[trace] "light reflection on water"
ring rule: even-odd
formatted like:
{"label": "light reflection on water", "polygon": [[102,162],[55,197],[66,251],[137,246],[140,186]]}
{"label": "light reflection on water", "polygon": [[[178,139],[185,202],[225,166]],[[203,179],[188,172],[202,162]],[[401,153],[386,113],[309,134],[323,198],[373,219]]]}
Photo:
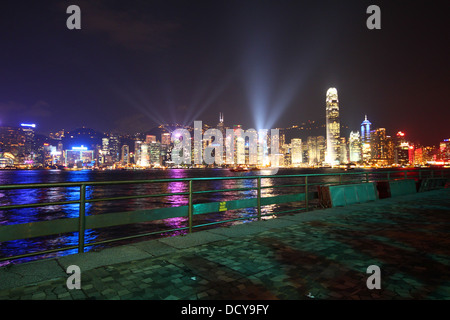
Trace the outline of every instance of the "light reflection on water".
{"label": "light reflection on water", "polygon": [[[175,169],[169,170],[121,171],[93,171],[89,170],[73,171],[47,170],[12,170],[0,171],[0,184],[47,183],[94,181],[120,181],[133,180],[231,176],[243,175],[220,169]],[[186,230],[168,233],[163,230],[187,227],[187,216],[158,221],[92,230],[86,230],[85,242],[89,243],[142,233],[159,232],[155,237],[183,234]],[[169,195],[171,196],[100,202],[86,203],[86,214],[91,215],[138,210],[162,207],[183,206],[188,204],[188,195]],[[37,189],[0,190],[0,205],[6,205],[79,200],[80,187],[53,187]],[[162,193],[167,194],[185,192],[189,191],[187,181],[165,183],[103,186],[86,186],[86,198],[90,199]],[[29,208],[10,210],[0,210],[0,225],[16,224],[65,218],[77,218],[79,213],[79,204],[68,204],[34,208]],[[11,241],[0,243],[0,257],[22,254],[78,244],[78,233],[74,233],[23,240]],[[256,179],[194,181],[193,186],[194,191],[246,188],[257,187]],[[194,216],[194,225],[238,218],[250,218],[239,222],[251,221],[256,213],[256,207]],[[257,190],[247,190],[209,193],[194,195],[194,203],[199,203],[225,201],[257,197]],[[303,184],[305,178],[261,178],[261,187],[279,186],[285,184]],[[290,193],[299,193],[304,192],[303,186],[293,188],[266,188],[261,190],[262,198]],[[277,175],[335,172],[329,169],[280,169]],[[262,207],[262,214],[269,215],[278,211],[294,208],[291,203],[286,205],[268,205]],[[337,182],[339,177],[308,177],[308,183]],[[76,249],[47,255],[45,257],[75,253]],[[32,257],[19,260],[21,262],[36,259]],[[86,251],[98,248],[97,247],[86,247]],[[343,181],[349,181],[350,177],[343,177]],[[0,266],[8,264],[10,262],[0,262]],[[227,225],[238,223],[230,221]]]}

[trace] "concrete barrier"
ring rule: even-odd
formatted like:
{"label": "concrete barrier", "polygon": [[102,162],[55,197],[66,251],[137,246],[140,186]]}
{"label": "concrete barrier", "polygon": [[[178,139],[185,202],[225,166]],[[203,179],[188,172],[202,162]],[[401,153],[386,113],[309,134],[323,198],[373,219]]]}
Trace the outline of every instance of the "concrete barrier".
{"label": "concrete barrier", "polygon": [[417,192],[422,192],[440,189],[445,187],[448,180],[447,178],[423,178],[425,179],[420,179],[417,184]]}
{"label": "concrete barrier", "polygon": [[412,194],[417,192],[415,179],[400,179],[402,180],[379,181],[376,182],[376,186],[378,191],[378,196],[380,199],[399,196],[403,195]]}
{"label": "concrete barrier", "polygon": [[370,201],[374,201],[378,199],[377,192],[375,183],[371,182],[372,183],[365,183],[344,185],[324,186],[318,186],[319,196],[319,201],[323,207],[335,207],[344,206],[357,203],[362,203]]}

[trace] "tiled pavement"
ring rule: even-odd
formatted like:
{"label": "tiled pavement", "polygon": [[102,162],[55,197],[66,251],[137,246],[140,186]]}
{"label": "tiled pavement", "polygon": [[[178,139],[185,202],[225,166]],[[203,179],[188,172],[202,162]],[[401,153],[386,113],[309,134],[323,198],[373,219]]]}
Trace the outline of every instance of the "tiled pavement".
{"label": "tiled pavement", "polygon": [[[336,208],[299,213],[268,220],[197,232],[190,235],[154,240],[82,254],[0,268],[0,299],[126,299],[173,300],[182,299],[195,300],[278,299],[282,300],[301,299],[389,299],[450,299],[450,188],[440,190]],[[81,290],[67,290],[66,281],[69,276],[65,271],[69,265],[78,265],[81,269]],[[366,283],[369,276],[366,269],[371,265],[378,265],[381,271],[381,289],[368,290]]]}

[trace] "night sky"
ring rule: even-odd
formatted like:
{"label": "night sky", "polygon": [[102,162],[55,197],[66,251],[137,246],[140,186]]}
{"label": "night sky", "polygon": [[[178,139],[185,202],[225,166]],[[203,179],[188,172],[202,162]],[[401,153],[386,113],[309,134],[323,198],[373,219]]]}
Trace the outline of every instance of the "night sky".
{"label": "night sky", "polygon": [[[246,128],[267,129],[292,126],[308,120],[325,121],[325,95],[328,87],[336,87],[339,95],[342,123],[357,131],[366,113],[374,128],[383,127],[393,136],[399,129],[405,131],[410,140],[433,144],[450,137],[449,70],[449,1],[345,1],[261,0],[111,1],[8,1],[2,1],[0,25],[0,125],[16,125],[22,122],[36,123],[41,133],[75,129],[84,126],[100,131],[131,133],[148,130],[160,123],[178,123],[192,126],[195,119],[215,126],[219,121],[219,112],[224,112],[226,125],[241,124]],[[381,7],[381,30],[368,30],[366,9],[371,3]],[[68,30],[66,8],[74,3],[81,8],[81,30]]]}

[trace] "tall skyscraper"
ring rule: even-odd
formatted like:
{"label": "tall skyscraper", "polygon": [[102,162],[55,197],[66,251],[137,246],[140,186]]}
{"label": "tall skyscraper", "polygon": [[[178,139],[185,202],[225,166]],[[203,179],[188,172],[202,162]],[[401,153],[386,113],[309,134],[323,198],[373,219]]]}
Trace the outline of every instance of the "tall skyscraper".
{"label": "tall skyscraper", "polygon": [[367,115],[365,115],[365,120],[362,122],[361,127],[361,140],[362,156],[362,160],[366,162],[370,160],[371,158],[371,122],[367,119]]}
{"label": "tall skyscraper", "polygon": [[26,138],[25,141],[25,149],[24,151],[27,156],[31,159],[33,158],[32,153],[34,153],[35,149],[35,133],[34,129],[36,128],[36,124],[21,124],[22,131],[24,132]]}
{"label": "tall skyscraper", "polygon": [[370,134],[371,130],[371,122],[367,119],[367,115],[365,115],[365,120],[362,122],[361,127],[361,139],[362,143],[370,143],[371,138]]}
{"label": "tall skyscraper", "polygon": [[307,138],[308,154],[308,164],[311,165],[316,165],[321,164],[324,160],[324,156],[326,147],[325,142],[325,138],[322,136],[310,136]]}
{"label": "tall skyscraper", "polygon": [[154,166],[158,166],[161,165],[161,146],[160,142],[156,141],[157,142],[153,142],[148,145],[149,158],[150,164]]}
{"label": "tall skyscraper", "polygon": [[440,141],[439,150],[439,157],[442,161],[446,162],[450,162],[450,139],[444,139],[441,143]]}
{"label": "tall skyscraper", "polygon": [[164,145],[170,145],[171,143],[171,134],[169,133],[162,133],[161,138],[161,144]]}
{"label": "tall skyscraper", "polygon": [[371,132],[371,146],[372,160],[380,161],[385,159],[386,155],[386,129],[384,128],[379,128]]}
{"label": "tall skyscraper", "polygon": [[350,162],[357,162],[361,161],[362,152],[361,147],[361,139],[359,131],[355,132],[351,131],[349,139],[349,150]]}
{"label": "tall skyscraper", "polygon": [[326,160],[325,162],[332,165],[339,164],[340,156],[339,147],[340,129],[339,108],[339,104],[337,90],[336,88],[331,88],[327,90],[326,99],[326,113],[327,153]]}
{"label": "tall skyscraper", "polygon": [[120,139],[118,135],[116,134],[111,134],[109,138],[109,151],[113,162],[119,162],[120,160]]}
{"label": "tall skyscraper", "polygon": [[291,139],[291,164],[294,166],[300,165],[302,162],[302,140],[298,138],[295,138]]}
{"label": "tall skyscraper", "polygon": [[400,165],[407,165],[409,161],[409,144],[406,140],[405,133],[401,131],[399,131],[396,135],[395,144],[394,159],[394,163]]}
{"label": "tall skyscraper", "polygon": [[121,161],[123,165],[126,165],[130,163],[130,157],[129,146],[127,145],[123,145],[121,149]]}

